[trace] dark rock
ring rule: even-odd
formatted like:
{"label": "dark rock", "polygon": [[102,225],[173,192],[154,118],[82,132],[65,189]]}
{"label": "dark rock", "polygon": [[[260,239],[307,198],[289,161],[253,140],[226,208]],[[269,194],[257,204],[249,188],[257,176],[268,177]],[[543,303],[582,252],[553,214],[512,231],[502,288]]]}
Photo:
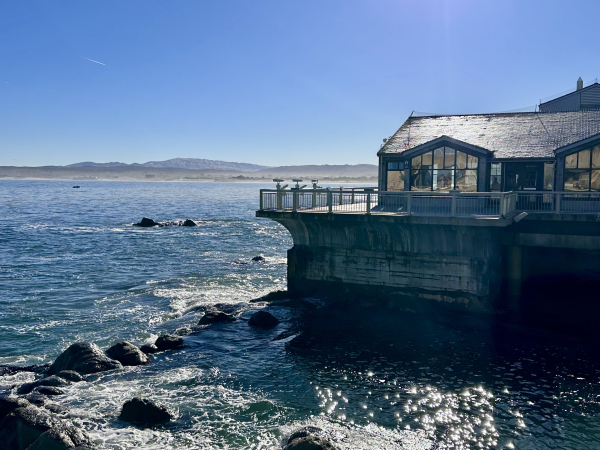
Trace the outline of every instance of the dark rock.
{"label": "dark rock", "polygon": [[71,382],[79,382],[84,381],[83,377],[78,373],[74,371],[70,370],[64,370],[57,373],[56,376]]}
{"label": "dark rock", "polygon": [[277,318],[267,311],[262,310],[253,314],[249,320],[248,324],[255,327],[264,328],[271,328],[276,326],[280,322]]}
{"label": "dark rock", "polygon": [[290,292],[286,291],[273,291],[266,295],[250,301],[252,303],[265,301],[266,302],[270,302],[280,300],[285,300],[290,299],[292,295]]}
{"label": "dark rock", "polygon": [[124,366],[134,366],[148,364],[151,360],[138,347],[126,341],[121,341],[109,348],[106,353],[109,357],[120,362]]}
{"label": "dark rock", "polygon": [[144,217],[139,223],[134,224],[134,226],[145,227],[150,227],[159,226],[160,224],[149,218]]}
{"label": "dark rock", "polygon": [[288,444],[295,439],[300,438],[306,437],[322,431],[320,428],[311,426],[306,426],[296,431],[290,435],[287,442]]}
{"label": "dark rock", "polygon": [[64,370],[72,370],[84,374],[88,374],[106,371],[116,369],[122,369],[122,364],[109,358],[99,349],[97,345],[89,343],[74,343],[59,356],[48,370],[48,374],[54,374]]}
{"label": "dark rock", "polygon": [[3,419],[0,423],[0,442],[4,450],[25,450],[44,433],[52,428],[56,421],[46,412],[33,406],[16,408]]}
{"label": "dark rock", "polygon": [[339,450],[334,445],[324,439],[315,436],[307,435],[309,436],[299,437],[292,440],[284,448],[284,450]]}
{"label": "dark rock", "polygon": [[81,430],[69,424],[59,423],[49,430],[41,434],[26,450],[69,450],[75,448],[79,448],[82,444],[86,448],[91,449],[86,444],[90,443],[89,437]]}
{"label": "dark rock", "polygon": [[39,406],[42,407],[47,405],[48,398],[45,396],[36,392],[33,392],[24,397],[31,405]]}
{"label": "dark rock", "polygon": [[252,261],[257,262],[264,262],[265,260],[265,258],[263,256],[259,255],[260,256],[256,256],[252,258]]}
{"label": "dark rock", "polygon": [[33,392],[36,393],[43,395],[51,396],[60,395],[64,395],[64,391],[63,391],[57,387],[51,386],[40,386],[35,388]]}
{"label": "dark rock", "polygon": [[221,311],[207,311],[203,317],[202,317],[198,323],[198,325],[203,325],[219,323],[226,323],[235,321],[237,319],[233,315],[227,314]]}
{"label": "dark rock", "polygon": [[174,331],[174,335],[179,336],[184,336],[189,335],[192,331],[193,330],[189,327],[180,327]]}
{"label": "dark rock", "polygon": [[69,386],[70,382],[60,377],[56,376],[51,376],[38,380],[34,382],[26,383],[21,386],[17,389],[17,394],[22,395],[27,394],[31,392],[38,387],[44,386],[53,387],[60,387]]}
{"label": "dark rock", "polygon": [[0,376],[9,375],[13,375],[19,372],[29,372],[42,373],[46,371],[51,364],[40,364],[38,365],[23,366],[9,365],[0,365]]}
{"label": "dark rock", "polygon": [[4,396],[0,398],[0,421],[7,415],[15,409],[21,407],[27,407],[32,405],[25,399],[23,398],[10,397]]}
{"label": "dark rock", "polygon": [[140,350],[146,354],[151,354],[155,353],[159,351],[158,347],[154,344],[145,344],[140,347]]}
{"label": "dark rock", "polygon": [[138,398],[134,398],[134,399],[127,401],[123,406],[119,419],[126,422],[143,425],[153,425],[163,423],[170,421],[172,417],[165,407],[157,404],[150,400]]}
{"label": "dark rock", "polygon": [[155,345],[158,349],[160,351],[170,350],[178,348],[183,346],[183,338],[178,336],[168,335],[163,335],[156,339]]}
{"label": "dark rock", "polygon": [[188,227],[194,227],[198,225],[192,220],[190,219],[188,219],[184,221],[181,226]]}

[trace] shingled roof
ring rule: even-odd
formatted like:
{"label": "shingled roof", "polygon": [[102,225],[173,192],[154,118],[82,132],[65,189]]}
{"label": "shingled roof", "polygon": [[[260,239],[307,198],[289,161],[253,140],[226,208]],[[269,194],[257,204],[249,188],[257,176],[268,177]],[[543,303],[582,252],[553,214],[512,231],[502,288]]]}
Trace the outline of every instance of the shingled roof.
{"label": "shingled roof", "polygon": [[536,112],[414,117],[409,117],[396,133],[386,142],[378,154],[394,154],[409,150],[438,138],[445,136],[494,152],[493,158],[553,158],[555,150],[593,136],[600,134],[600,110],[583,110],[585,111],[545,113]]}

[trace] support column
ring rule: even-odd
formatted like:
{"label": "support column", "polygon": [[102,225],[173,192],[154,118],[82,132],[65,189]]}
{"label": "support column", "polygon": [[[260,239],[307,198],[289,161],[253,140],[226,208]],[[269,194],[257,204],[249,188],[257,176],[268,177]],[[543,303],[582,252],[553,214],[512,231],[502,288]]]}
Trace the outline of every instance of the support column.
{"label": "support column", "polygon": [[508,306],[511,311],[515,312],[519,310],[519,303],[521,295],[522,275],[523,273],[522,268],[523,262],[522,247],[514,245],[511,245],[508,249],[507,257],[508,295]]}

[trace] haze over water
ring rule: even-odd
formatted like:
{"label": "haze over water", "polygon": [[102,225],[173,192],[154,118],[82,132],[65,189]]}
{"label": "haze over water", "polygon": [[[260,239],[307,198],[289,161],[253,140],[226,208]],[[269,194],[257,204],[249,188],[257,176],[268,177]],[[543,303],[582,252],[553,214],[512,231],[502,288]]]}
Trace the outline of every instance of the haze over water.
{"label": "haze over water", "polygon": [[[576,337],[536,330],[522,330],[477,318],[447,313],[425,317],[405,311],[376,309],[367,305],[344,307],[330,306],[321,299],[309,299],[308,307],[268,306],[282,322],[274,330],[253,331],[245,320],[201,329],[186,336],[183,350],[160,353],[150,365],[90,376],[87,383],[73,384],[56,401],[65,407],[65,414],[90,434],[99,448],[116,449],[278,449],[290,431],[307,424],[317,426],[341,449],[595,449],[600,438],[600,371],[595,344]],[[239,305],[242,320],[262,306],[247,302],[271,291],[285,288],[286,250],[293,245],[288,231],[274,222],[253,217],[258,205],[258,189],[272,184],[85,182],[76,190],[69,181],[0,181],[0,364],[30,364],[50,362],[73,341],[91,341],[104,349],[123,338],[140,345],[162,333],[196,325],[205,306],[220,303]],[[122,403],[137,395],[161,401],[176,414],[176,421],[163,428],[142,430],[117,420]],[[143,229],[130,225],[145,216],[161,221],[195,219],[200,226]],[[0,377],[0,390],[34,379],[31,373]],[[267,259],[265,263],[250,262],[259,253]]]}

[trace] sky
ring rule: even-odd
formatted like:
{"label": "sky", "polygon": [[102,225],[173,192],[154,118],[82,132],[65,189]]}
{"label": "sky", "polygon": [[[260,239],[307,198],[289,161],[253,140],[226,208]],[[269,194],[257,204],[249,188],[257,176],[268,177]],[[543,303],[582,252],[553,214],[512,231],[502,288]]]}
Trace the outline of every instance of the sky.
{"label": "sky", "polygon": [[600,1],[503,0],[131,0],[23,0],[0,2],[0,166],[64,165],[83,161],[139,163],[180,157],[212,159],[270,165],[377,163],[376,153],[383,139],[393,134],[413,111],[433,113],[479,113],[508,111],[536,105],[541,99],[574,88],[579,76],[587,82],[600,77],[600,61],[597,38]]}

